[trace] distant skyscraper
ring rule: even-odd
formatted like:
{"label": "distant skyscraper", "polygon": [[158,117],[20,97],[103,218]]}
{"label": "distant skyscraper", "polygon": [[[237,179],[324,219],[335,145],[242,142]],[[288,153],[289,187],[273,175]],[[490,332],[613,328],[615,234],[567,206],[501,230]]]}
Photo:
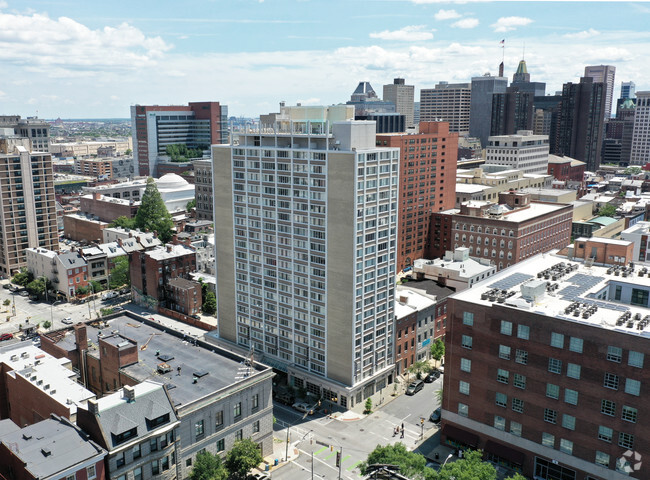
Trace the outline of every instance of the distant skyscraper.
{"label": "distant skyscraper", "polygon": [[181,144],[193,149],[209,150],[210,145],[228,143],[228,107],[217,102],[194,102],[184,106],[147,106],[139,105],[131,106],[131,120],[133,141],[134,167],[135,174],[158,177],[157,167],[159,158],[166,155],[166,146],[176,144]]}
{"label": "distant skyscraper", "polygon": [[564,84],[563,89],[557,128],[557,136],[553,153],[562,156],[567,156],[585,162],[589,171],[595,171],[600,164],[602,143],[604,131],[604,123],[605,95],[606,87],[604,83],[596,82],[590,77],[582,77],[579,84],[571,83]]}
{"label": "distant skyscraper", "polygon": [[527,66],[525,60],[522,59],[519,63],[517,70],[513,76],[513,80],[511,84],[512,87],[517,86],[521,92],[533,92],[534,96],[544,96],[546,85],[544,82],[530,82],[530,75],[527,70]]}
{"label": "distant skyscraper", "polygon": [[650,162],[650,136],[648,132],[650,123],[650,91],[641,91],[636,93],[636,105],[634,117],[634,123],[631,146],[630,165],[644,165]]}
{"label": "distant skyscraper", "polygon": [[635,83],[631,81],[629,82],[622,82],[621,85],[621,93],[620,98],[625,99],[630,99],[635,98]]}
{"label": "distant skyscraper", "polygon": [[440,82],[432,89],[421,89],[420,95],[420,121],[425,122],[444,121],[450,123],[450,132],[456,132],[461,136],[467,135],[469,132],[471,84],[467,83],[455,84],[450,84],[446,82]]}
{"label": "distant skyscraper", "polygon": [[396,112],[396,108],[395,103],[389,101],[385,101],[379,98],[370,83],[364,81],[359,83],[352,95],[350,101],[346,102],[347,105],[353,105],[355,108],[355,115],[367,115],[377,113],[392,113]]}
{"label": "distant skyscraper", "polygon": [[609,119],[611,115],[611,109],[613,102],[613,96],[615,76],[616,67],[609,65],[601,65],[597,66],[585,66],[585,77],[593,78],[594,83],[603,82],[606,87],[605,96],[604,119]]}
{"label": "distant skyscraper", "polygon": [[479,138],[483,147],[487,146],[488,138],[491,133],[491,126],[493,95],[499,93],[505,93],[508,81],[506,77],[495,77],[488,74],[481,77],[473,77],[471,87],[470,116],[470,121],[469,136]]}
{"label": "distant skyscraper", "polygon": [[383,85],[383,101],[389,101],[395,104],[396,112],[406,116],[406,127],[414,127],[414,93],[415,87],[412,85],[405,85],[404,79],[396,78],[393,84]]}
{"label": "distant skyscraper", "polygon": [[213,146],[213,170],[217,287],[220,338],[256,353],[257,358],[286,372],[290,385],[310,392],[313,396],[349,409],[394,381],[394,292],[399,166],[399,148],[377,148],[374,122],[354,120],[330,123],[329,111],[336,107],[291,107],[305,109],[290,122],[262,125],[259,131],[233,132],[239,138],[236,145]]}
{"label": "distant skyscraper", "polygon": [[497,93],[493,94],[491,125],[491,135],[509,135],[521,130],[533,130],[534,120],[533,110],[534,96],[534,92],[530,91],[521,91],[518,86],[526,84],[513,85],[507,88],[505,93]]}
{"label": "distant skyscraper", "polygon": [[15,135],[2,135],[4,129],[0,128],[0,190],[2,194],[0,198],[0,274],[5,277],[11,276],[27,265],[26,256],[26,249],[40,247],[54,251],[58,250],[58,231],[51,154],[44,152],[29,151],[30,143],[29,138],[20,138]]}

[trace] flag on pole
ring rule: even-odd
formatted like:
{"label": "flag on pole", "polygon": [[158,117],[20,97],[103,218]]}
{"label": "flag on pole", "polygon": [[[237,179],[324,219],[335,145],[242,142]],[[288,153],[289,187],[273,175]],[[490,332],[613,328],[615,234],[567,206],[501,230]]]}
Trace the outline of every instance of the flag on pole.
{"label": "flag on pole", "polygon": [[505,43],[505,39],[502,39],[500,42],[500,44],[504,44]]}

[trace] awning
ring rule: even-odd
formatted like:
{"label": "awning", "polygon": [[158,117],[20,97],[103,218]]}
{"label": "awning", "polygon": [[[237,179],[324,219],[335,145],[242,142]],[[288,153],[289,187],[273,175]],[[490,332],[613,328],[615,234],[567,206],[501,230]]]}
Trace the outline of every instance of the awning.
{"label": "awning", "polygon": [[524,464],[525,454],[519,451],[513,449],[509,447],[493,441],[488,440],[485,445],[484,450],[488,452],[498,456],[504,459],[508,460],[514,464],[521,466]]}
{"label": "awning", "polygon": [[479,437],[476,435],[461,429],[453,425],[445,424],[442,429],[442,434],[454,440],[459,441],[471,447],[477,448],[478,444]]}

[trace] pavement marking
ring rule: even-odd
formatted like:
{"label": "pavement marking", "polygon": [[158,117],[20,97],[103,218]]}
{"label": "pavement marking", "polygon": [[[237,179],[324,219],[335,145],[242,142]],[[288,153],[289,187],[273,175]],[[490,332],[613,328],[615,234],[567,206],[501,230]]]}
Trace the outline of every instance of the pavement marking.
{"label": "pavement marking", "polygon": [[347,460],[347,459],[351,457],[351,455],[349,455],[345,456],[345,457],[341,459],[341,464]]}
{"label": "pavement marking", "polygon": [[337,451],[333,451],[331,454],[326,457],[325,456],[325,460],[326,460],[334,456],[339,452]]}
{"label": "pavement marking", "polygon": [[355,469],[362,461],[357,461],[350,467],[345,470],[350,471],[351,471]]}
{"label": "pavement marking", "polygon": [[410,415],[411,417],[411,414],[408,414],[407,416],[401,419],[402,422],[406,420]]}
{"label": "pavement marking", "polygon": [[314,455],[317,455],[328,449],[328,448],[330,448],[325,446],[318,450],[319,451],[314,452]]}

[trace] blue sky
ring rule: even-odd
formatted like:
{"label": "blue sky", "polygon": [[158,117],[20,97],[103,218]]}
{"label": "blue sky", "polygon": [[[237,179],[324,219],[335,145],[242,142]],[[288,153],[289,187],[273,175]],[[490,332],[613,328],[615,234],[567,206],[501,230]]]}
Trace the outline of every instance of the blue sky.
{"label": "blue sky", "polygon": [[[416,100],[421,88],[433,87],[438,81],[465,82],[488,71],[495,74],[504,52],[507,76],[511,78],[524,51],[532,81],[547,81],[547,93],[554,93],[565,82],[578,80],[586,65],[609,64],[616,66],[616,97],[622,81],[635,81],[638,90],[649,90],[650,48],[650,2],[493,2],[487,1],[447,2],[432,0],[113,0],[104,2],[89,0],[0,0],[0,114],[38,115],[44,118],[128,117],[131,104],[184,104],[190,101],[217,100],[229,106],[229,115],[252,116],[277,110],[279,102],[328,105],[347,101],[359,81],[369,81],[381,97],[382,85],[400,75],[416,87]],[[505,50],[498,43],[505,38]]]}

